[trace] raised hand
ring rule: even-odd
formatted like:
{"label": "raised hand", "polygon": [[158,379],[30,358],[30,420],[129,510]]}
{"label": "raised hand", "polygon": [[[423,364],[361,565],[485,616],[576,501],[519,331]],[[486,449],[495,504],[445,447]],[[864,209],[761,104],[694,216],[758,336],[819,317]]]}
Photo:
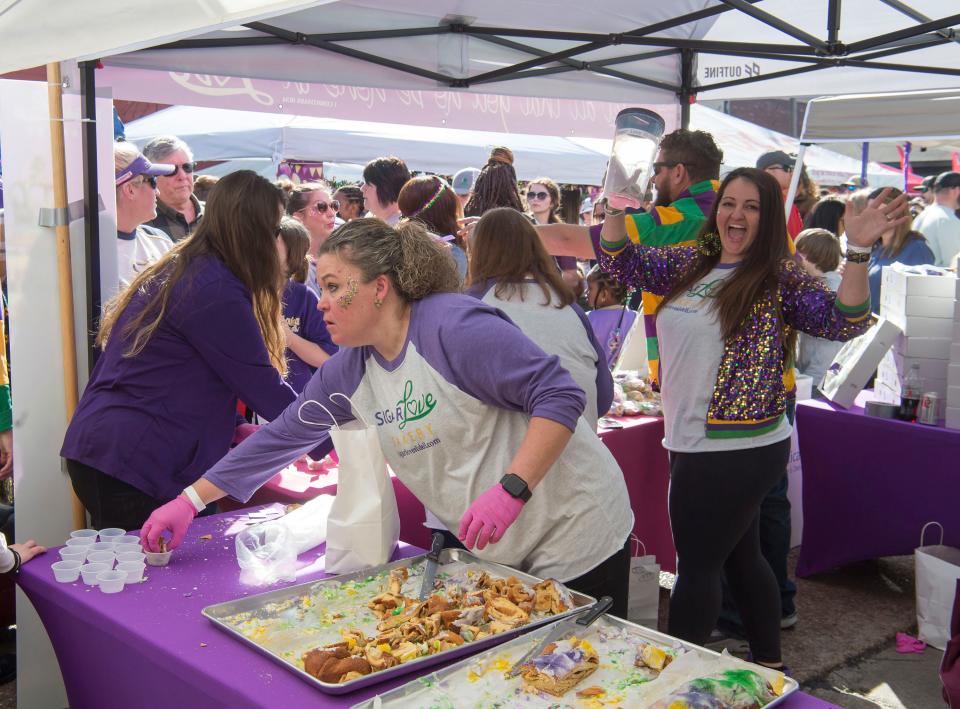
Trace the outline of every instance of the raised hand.
{"label": "raised hand", "polygon": [[852,203],[848,201],[846,207],[844,221],[847,239],[850,244],[861,247],[870,247],[888,230],[908,221],[911,219],[907,206],[907,194],[901,194],[886,204],[892,188],[885,188],[878,196],[871,200],[860,214],[855,214]]}

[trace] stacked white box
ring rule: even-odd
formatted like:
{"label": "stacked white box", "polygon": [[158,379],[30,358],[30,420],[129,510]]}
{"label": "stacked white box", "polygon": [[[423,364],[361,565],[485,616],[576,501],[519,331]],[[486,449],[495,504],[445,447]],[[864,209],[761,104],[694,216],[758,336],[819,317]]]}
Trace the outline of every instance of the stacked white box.
{"label": "stacked white box", "polygon": [[[959,281],[952,272],[931,266],[911,267],[899,263],[883,268],[880,314],[899,326],[903,332],[897,339],[878,367],[875,390],[878,399],[892,403],[899,403],[902,383],[913,365],[918,365],[924,392],[934,392],[950,407],[948,377],[951,360],[960,365],[960,353],[957,349],[957,334],[960,327],[956,305]],[[955,374],[960,387],[960,367]],[[960,397],[953,406],[960,409]]]}
{"label": "stacked white box", "polygon": [[951,349],[947,375],[947,387],[945,415],[945,423],[948,428],[960,429],[960,279],[955,290],[955,307]]}

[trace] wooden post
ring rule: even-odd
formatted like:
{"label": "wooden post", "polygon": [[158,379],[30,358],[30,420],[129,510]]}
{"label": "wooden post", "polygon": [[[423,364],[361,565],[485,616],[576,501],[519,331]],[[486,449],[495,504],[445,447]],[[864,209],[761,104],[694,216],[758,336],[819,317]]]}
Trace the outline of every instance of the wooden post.
{"label": "wooden post", "polygon": [[[71,420],[78,403],[78,381],[76,355],[72,270],[69,225],[67,218],[57,218],[56,229],[62,359],[63,365],[64,393],[67,421]],[[48,106],[50,122],[54,201],[53,207],[57,215],[66,215],[68,208],[62,102],[62,80],[59,62],[47,63]],[[85,510],[74,494],[73,501],[73,526],[78,529],[86,526]],[[95,213],[85,218],[98,218]]]}

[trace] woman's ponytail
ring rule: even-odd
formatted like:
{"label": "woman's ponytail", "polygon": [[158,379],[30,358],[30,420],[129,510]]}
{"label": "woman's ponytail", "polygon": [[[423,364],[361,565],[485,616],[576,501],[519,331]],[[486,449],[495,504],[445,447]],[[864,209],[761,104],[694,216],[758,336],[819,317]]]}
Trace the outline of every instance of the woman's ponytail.
{"label": "woman's ponytail", "polygon": [[408,301],[419,300],[434,293],[447,292],[458,292],[460,288],[460,277],[450,249],[430,235],[418,221],[409,220],[395,228],[400,246],[400,254],[394,270],[394,280],[399,293]]}

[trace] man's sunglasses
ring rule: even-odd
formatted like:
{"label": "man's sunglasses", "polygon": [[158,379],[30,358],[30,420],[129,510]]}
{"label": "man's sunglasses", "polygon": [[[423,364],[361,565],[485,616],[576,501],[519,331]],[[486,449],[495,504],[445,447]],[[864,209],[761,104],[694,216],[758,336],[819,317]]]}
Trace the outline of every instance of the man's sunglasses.
{"label": "man's sunglasses", "polygon": [[535,199],[542,200],[549,198],[549,193],[544,191],[529,191],[526,195],[527,200]]}
{"label": "man's sunglasses", "polygon": [[781,170],[787,173],[792,173],[793,167],[786,166],[775,164],[776,165],[771,165],[764,169],[768,170]]}
{"label": "man's sunglasses", "polygon": [[654,162],[652,166],[654,174],[657,174],[664,167],[668,168],[672,168],[683,163],[677,161],[661,161],[657,162]]}
{"label": "man's sunglasses", "polygon": [[174,176],[182,169],[184,173],[191,174],[195,171],[197,164],[196,162],[186,162],[180,165],[174,165],[175,169],[173,173],[171,173],[170,177]]}
{"label": "man's sunglasses", "polygon": [[322,214],[326,212],[329,209],[335,212],[339,211],[341,204],[339,200],[332,200],[329,203],[321,201],[316,203],[304,209],[314,209],[317,213]]}

